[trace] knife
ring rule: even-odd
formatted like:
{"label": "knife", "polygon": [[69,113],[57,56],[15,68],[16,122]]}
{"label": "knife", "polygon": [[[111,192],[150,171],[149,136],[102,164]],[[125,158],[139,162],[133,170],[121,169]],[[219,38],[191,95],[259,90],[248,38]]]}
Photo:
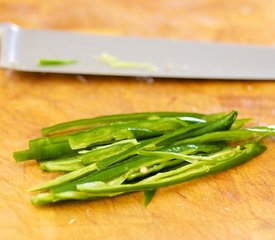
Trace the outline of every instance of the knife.
{"label": "knife", "polygon": [[[75,32],[48,30],[25,29],[10,23],[0,24],[0,67],[20,71],[54,73],[83,74],[100,75],[154,77],[167,78],[214,79],[275,80],[275,48],[271,47],[241,44],[235,44],[195,41],[186,41],[171,39],[138,37],[128,36],[113,36],[79,33]],[[56,60],[69,59],[75,61],[70,64],[50,65],[43,66],[38,64],[39,59],[52,59]]]}

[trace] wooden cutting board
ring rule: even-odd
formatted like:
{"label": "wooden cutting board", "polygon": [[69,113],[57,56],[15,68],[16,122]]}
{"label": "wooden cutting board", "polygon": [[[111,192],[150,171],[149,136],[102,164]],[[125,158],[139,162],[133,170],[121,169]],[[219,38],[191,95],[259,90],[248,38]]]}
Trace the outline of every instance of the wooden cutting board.
{"label": "wooden cutting board", "polygon": [[[248,239],[275,239],[275,139],[266,141],[268,150],[260,156],[244,165],[218,174],[159,190],[156,196],[146,209],[142,204],[142,194],[138,193],[92,202],[71,202],[42,207],[32,206],[29,200],[30,195],[27,191],[30,187],[53,178],[54,174],[41,172],[34,161],[17,164],[12,157],[12,151],[26,148],[28,139],[39,136],[40,128],[63,121],[109,114],[148,111],[191,111],[209,113],[238,109],[240,117],[252,117],[255,124],[275,124],[275,81],[211,81],[132,78],[114,78],[108,77],[31,74],[0,70],[0,181],[0,239],[160,239]],[[168,37],[187,39],[266,44],[270,45],[274,43],[275,35],[275,1],[261,0],[246,1],[242,0],[225,1],[215,0],[140,1],[52,0],[46,1],[24,0],[0,0],[0,22],[13,22],[24,27],[63,29],[115,34]]]}

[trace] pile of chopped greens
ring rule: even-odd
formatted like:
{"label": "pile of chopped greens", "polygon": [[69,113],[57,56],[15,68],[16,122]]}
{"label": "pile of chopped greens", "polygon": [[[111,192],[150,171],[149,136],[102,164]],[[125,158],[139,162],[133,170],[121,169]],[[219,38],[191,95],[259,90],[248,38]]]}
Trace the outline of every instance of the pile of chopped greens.
{"label": "pile of chopped greens", "polygon": [[41,169],[50,172],[63,172],[63,174],[50,181],[34,187],[29,191],[38,193],[32,196],[32,204],[40,205],[69,200],[89,200],[104,198],[137,191],[143,191],[145,206],[149,202],[157,189],[163,187],[183,182],[209,174],[222,171],[246,162],[264,151],[265,147],[260,141],[264,138],[275,134],[275,126],[260,126],[244,128],[249,119],[237,119],[237,112],[233,111],[229,113],[204,114],[180,112],[148,112],[105,116],[88,119],[83,119],[62,123],[42,129],[42,136],[29,141],[29,149],[21,151],[14,152],[14,158],[18,162],[34,159],[38,162]]}

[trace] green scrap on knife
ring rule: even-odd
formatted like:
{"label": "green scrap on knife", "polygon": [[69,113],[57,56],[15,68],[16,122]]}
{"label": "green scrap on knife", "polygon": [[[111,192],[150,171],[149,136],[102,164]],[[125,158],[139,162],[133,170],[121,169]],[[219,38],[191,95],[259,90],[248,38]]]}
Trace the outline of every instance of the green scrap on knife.
{"label": "green scrap on knife", "polygon": [[73,64],[77,63],[77,61],[72,59],[39,59],[37,63],[40,66],[57,66],[64,65]]}
{"label": "green scrap on knife", "polygon": [[104,64],[105,63],[114,68],[131,68],[144,69],[150,72],[155,72],[157,71],[157,67],[150,63],[141,62],[127,61],[123,60],[125,61],[120,60],[116,57],[107,53],[103,53],[99,56],[100,62],[101,60]]}
{"label": "green scrap on knife", "polygon": [[52,180],[29,189],[33,192],[42,191],[32,196],[31,200],[34,205],[41,205],[69,200],[90,200],[116,196],[122,194],[139,191],[144,191],[144,206],[150,202],[157,189],[163,187],[184,182],[213,173],[222,171],[246,162],[263,152],[266,148],[261,141],[264,137],[275,136],[275,126],[260,126],[244,128],[248,119],[238,119],[236,110],[229,113],[206,114],[182,112],[154,112],[136,113],[104,116],[87,119],[82,119],[58,124],[42,129],[42,136],[29,141],[29,149],[15,152],[13,156],[17,162],[35,159],[44,171],[65,173]]}

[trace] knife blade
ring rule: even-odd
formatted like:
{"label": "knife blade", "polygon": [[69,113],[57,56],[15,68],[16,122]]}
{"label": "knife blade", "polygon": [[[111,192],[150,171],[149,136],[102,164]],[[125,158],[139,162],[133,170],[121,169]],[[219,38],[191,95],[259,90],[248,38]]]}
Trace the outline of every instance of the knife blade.
{"label": "knife blade", "polygon": [[[155,77],[166,78],[211,79],[230,79],[263,80],[275,80],[275,48],[258,45],[235,44],[197,41],[187,41],[172,39],[126,36],[112,36],[92,34],[88,34],[65,31],[30,29],[25,29],[13,24],[0,24],[0,67],[20,71],[54,73],[83,74],[99,75]],[[71,59],[77,62],[73,64],[40,66],[37,62],[40,59]],[[107,61],[102,56],[108,56],[121,64],[114,65]]]}

